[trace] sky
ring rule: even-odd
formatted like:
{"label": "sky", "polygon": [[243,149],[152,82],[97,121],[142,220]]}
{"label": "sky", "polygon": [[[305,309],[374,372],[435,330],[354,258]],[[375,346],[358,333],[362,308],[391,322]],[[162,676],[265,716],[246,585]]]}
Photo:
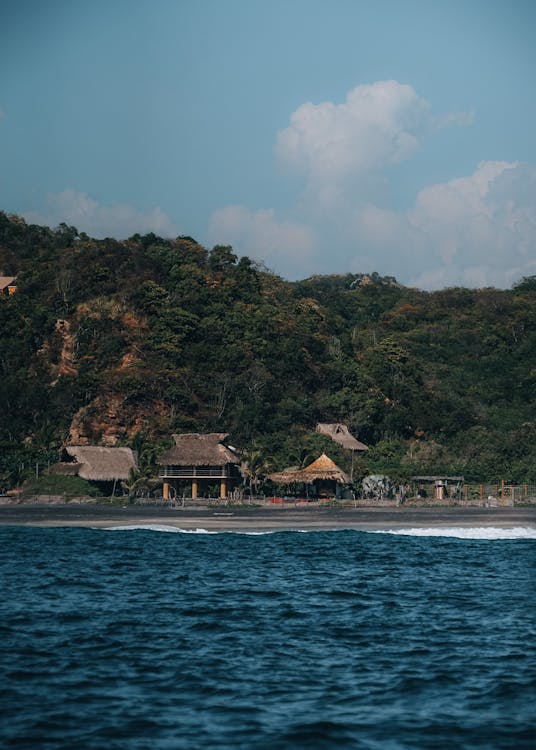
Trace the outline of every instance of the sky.
{"label": "sky", "polygon": [[2,0],[0,7],[0,210],[21,215],[29,222],[56,226],[63,221],[94,237],[124,237],[151,231],[166,238],[189,234],[204,245],[227,244],[291,281],[319,274],[372,273],[395,276],[400,283],[430,290],[453,286],[506,288],[536,271],[536,1],[519,0],[90,0]]}

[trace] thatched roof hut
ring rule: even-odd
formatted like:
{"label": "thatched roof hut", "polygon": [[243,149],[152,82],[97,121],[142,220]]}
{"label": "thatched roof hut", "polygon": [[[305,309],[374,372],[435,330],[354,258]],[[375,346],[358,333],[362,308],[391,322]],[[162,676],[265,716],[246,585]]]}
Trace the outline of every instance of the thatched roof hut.
{"label": "thatched roof hut", "polygon": [[236,453],[222,443],[228,437],[228,433],[210,433],[204,434],[196,433],[172,434],[175,445],[158,458],[158,464],[165,466],[223,466],[227,464],[239,464],[240,460]]}
{"label": "thatched roof hut", "polygon": [[240,480],[240,472],[238,468],[240,459],[235,450],[224,444],[224,440],[228,437],[228,433],[187,433],[172,435],[175,445],[159,457],[158,464],[162,467],[159,474],[163,481],[163,496],[166,500],[170,498],[170,493],[179,481],[191,480],[191,498],[196,499],[201,485],[206,487],[215,481],[220,481],[220,497],[225,500],[229,488]]}
{"label": "thatched roof hut", "polygon": [[90,481],[109,482],[128,479],[131,471],[136,469],[137,463],[134,453],[130,448],[122,447],[78,446],[64,446],[60,452],[60,463],[51,466],[50,473],[77,476]]}
{"label": "thatched roof hut", "polygon": [[341,445],[346,449],[351,450],[364,451],[368,450],[368,446],[357,440],[349,431],[346,425],[339,423],[318,423],[316,427],[316,431],[331,438],[335,442]]}
{"label": "thatched roof hut", "polygon": [[302,469],[291,469],[278,473],[271,474],[268,478],[272,481],[278,484],[291,484],[298,483],[313,484],[316,482],[321,482],[332,481],[338,484],[350,484],[350,477],[341,469],[324,453],[319,458],[314,461],[308,466]]}
{"label": "thatched roof hut", "polygon": [[16,288],[16,277],[12,276],[0,276],[0,294],[5,293],[13,294]]}

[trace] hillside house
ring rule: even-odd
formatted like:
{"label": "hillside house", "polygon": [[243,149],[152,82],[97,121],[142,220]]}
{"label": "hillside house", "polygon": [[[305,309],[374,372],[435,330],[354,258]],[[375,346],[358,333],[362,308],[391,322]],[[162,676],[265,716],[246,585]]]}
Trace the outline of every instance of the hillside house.
{"label": "hillside house", "polygon": [[321,434],[328,436],[335,442],[339,444],[344,448],[348,450],[363,452],[368,450],[368,446],[356,439],[349,431],[346,425],[339,423],[318,423],[316,427],[316,431]]}
{"label": "hillside house", "polygon": [[0,276],[0,294],[11,295],[15,293],[17,288],[16,283],[16,277],[6,276]]}

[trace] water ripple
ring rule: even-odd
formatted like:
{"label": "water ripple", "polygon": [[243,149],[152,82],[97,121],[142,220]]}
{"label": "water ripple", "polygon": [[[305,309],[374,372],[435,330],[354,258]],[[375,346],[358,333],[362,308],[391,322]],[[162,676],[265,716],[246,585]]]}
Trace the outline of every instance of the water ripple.
{"label": "water ripple", "polygon": [[198,750],[277,750],[355,748],[359,750],[532,749],[536,722],[536,616],[533,604],[536,547],[532,539],[503,541],[369,534],[354,532],[261,535],[156,533],[147,529],[106,534],[97,530],[0,528],[1,621],[0,741],[3,747],[42,749]]}

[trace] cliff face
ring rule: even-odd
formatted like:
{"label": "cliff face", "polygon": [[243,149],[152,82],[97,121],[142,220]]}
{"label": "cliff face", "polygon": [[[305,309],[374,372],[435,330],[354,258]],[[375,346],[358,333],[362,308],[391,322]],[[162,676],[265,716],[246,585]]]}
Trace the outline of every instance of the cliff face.
{"label": "cliff face", "polygon": [[75,363],[75,342],[72,334],[69,320],[59,319],[56,323],[54,329],[55,337],[58,341],[57,347],[59,350],[58,362],[56,366],[51,362],[51,371],[55,376],[55,378],[50,385],[56,385],[60,376],[76,376],[78,373],[78,369]]}
{"label": "cliff face", "polygon": [[138,434],[148,435],[161,433],[165,433],[166,428],[169,424],[170,416],[170,406],[163,402],[153,402],[148,406],[130,405],[127,397],[117,394],[109,393],[98,396],[87,405],[82,407],[74,414],[69,429],[67,443],[73,445],[94,445],[113,446],[130,444]]}

